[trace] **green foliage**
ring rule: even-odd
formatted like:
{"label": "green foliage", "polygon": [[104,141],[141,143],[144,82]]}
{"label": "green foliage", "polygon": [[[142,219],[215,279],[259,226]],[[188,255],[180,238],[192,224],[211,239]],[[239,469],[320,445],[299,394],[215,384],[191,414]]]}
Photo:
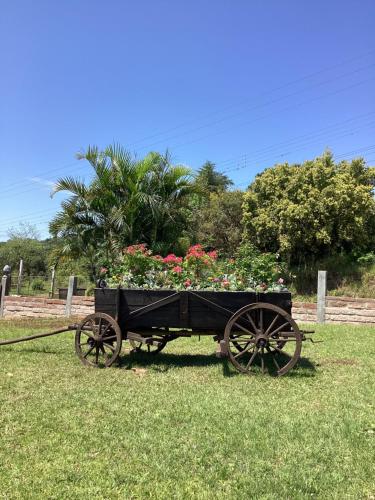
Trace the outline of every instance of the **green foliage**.
{"label": "green foliage", "polygon": [[46,281],[41,278],[35,278],[31,283],[31,289],[34,291],[42,291],[44,290],[46,286]]}
{"label": "green foliage", "polygon": [[298,165],[283,164],[267,169],[257,176],[244,197],[244,211],[245,239],[264,251],[279,252],[290,262],[302,262],[326,255],[367,251],[372,248],[375,241],[375,202],[373,194],[375,168],[367,167],[363,159],[357,159],[350,162],[345,161],[335,164],[331,153],[327,152],[314,160]]}
{"label": "green foliage", "polygon": [[194,236],[195,240],[201,243],[206,247],[211,247],[219,250],[222,255],[230,256],[234,255],[241,241],[243,231],[242,222],[242,210],[243,194],[240,190],[232,191],[212,192],[201,206],[194,211]]}
{"label": "green foliage", "polygon": [[94,147],[89,147],[86,153],[78,155],[79,159],[87,160],[93,169],[95,178],[88,184],[71,177],[60,179],[56,184],[55,192],[66,191],[71,193],[70,198],[62,203],[62,211],[57,214],[50,224],[50,230],[53,235],[60,238],[63,243],[62,252],[73,257],[86,256],[93,264],[103,258],[108,259],[129,244],[145,241],[154,249],[159,250],[173,247],[186,224],[184,208],[188,194],[194,191],[191,180],[191,171],[183,166],[173,166],[168,154],[151,153],[141,160],[136,160],[119,145],[112,145],[101,151]]}
{"label": "green foliage", "polygon": [[14,272],[18,270],[20,259],[24,259],[24,273],[30,275],[37,275],[46,273],[48,268],[47,262],[48,248],[48,243],[27,238],[19,238],[17,237],[0,244],[0,262],[1,270],[4,265],[9,264]]}
{"label": "green foliage", "polygon": [[206,161],[202,167],[198,171],[198,173],[195,179],[195,183],[199,191],[200,192],[205,194],[215,192],[221,192],[227,190],[233,183],[231,179],[224,174],[221,173],[216,170],[216,165],[212,162]]}
{"label": "green foliage", "polygon": [[284,278],[280,275],[285,272],[284,266],[278,260],[278,256],[270,253],[261,253],[256,247],[249,243],[243,243],[238,249],[236,257],[236,268],[242,277],[251,276],[255,283],[262,283],[266,284],[271,283],[275,283],[278,279],[282,285]]}
{"label": "green foliage", "polygon": [[374,264],[375,262],[375,253],[372,251],[358,257],[357,262],[360,264]]}

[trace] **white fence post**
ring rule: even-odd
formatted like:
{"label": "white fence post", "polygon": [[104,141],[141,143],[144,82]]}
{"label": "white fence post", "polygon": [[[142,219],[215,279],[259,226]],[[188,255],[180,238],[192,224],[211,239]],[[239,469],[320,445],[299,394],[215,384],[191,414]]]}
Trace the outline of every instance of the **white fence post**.
{"label": "white fence post", "polygon": [[3,317],[4,313],[4,304],[8,278],[7,276],[3,276],[2,278],[1,285],[0,308],[0,317]]}
{"label": "white fence post", "polygon": [[53,266],[52,269],[51,281],[50,286],[50,298],[52,298],[54,297],[55,279],[56,266]]}
{"label": "white fence post", "polygon": [[77,287],[77,277],[75,276],[70,276],[69,279],[69,284],[67,292],[66,304],[65,311],[65,316],[69,317],[70,315],[71,317],[72,301],[73,295],[77,294],[76,293]]}
{"label": "white fence post", "polygon": [[317,323],[325,323],[326,296],[327,288],[327,271],[318,271],[318,276],[317,299]]}
{"label": "white fence post", "polygon": [[20,295],[21,288],[22,284],[23,268],[23,259],[20,259],[19,268],[19,272],[17,284],[16,294],[19,295]]}

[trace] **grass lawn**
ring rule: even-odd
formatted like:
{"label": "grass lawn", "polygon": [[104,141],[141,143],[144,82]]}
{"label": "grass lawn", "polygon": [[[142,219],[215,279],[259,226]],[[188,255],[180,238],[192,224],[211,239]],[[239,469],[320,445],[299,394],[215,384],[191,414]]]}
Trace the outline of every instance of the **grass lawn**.
{"label": "grass lawn", "polygon": [[[239,374],[224,362],[213,357],[215,345],[211,338],[180,339],[168,345],[162,353],[150,359],[139,354],[130,355],[124,350],[122,366],[108,369],[92,369],[82,366],[74,354],[72,333],[22,344],[0,348],[0,498],[122,498],[176,498],[297,499],[302,498],[375,499],[375,328],[347,326],[318,326],[316,337],[325,341],[319,344],[304,343],[302,363],[286,376],[278,379],[267,376],[250,377]],[[0,324],[0,338],[23,335],[34,330],[45,330],[59,322],[12,323],[4,320]]]}

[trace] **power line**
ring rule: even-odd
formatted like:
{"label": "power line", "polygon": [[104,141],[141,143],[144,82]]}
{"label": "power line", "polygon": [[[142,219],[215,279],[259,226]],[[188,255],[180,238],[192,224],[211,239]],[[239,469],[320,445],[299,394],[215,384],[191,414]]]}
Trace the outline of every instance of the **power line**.
{"label": "power line", "polygon": [[265,103],[258,104],[249,109],[243,109],[240,111],[231,115],[222,117],[222,118],[210,122],[190,130],[186,132],[162,139],[142,147],[139,149],[145,149],[149,148],[166,141],[172,140],[179,137],[184,136],[188,134],[193,133],[199,130],[216,125],[222,122],[240,115],[246,112],[252,112],[252,111],[266,107],[308,91],[321,86],[354,74],[367,69],[375,66],[375,63],[370,64],[335,77],[315,84],[311,87],[305,88],[280,97],[271,100]]}
{"label": "power line", "polygon": [[[194,143],[199,142],[205,139],[213,137],[217,135],[225,133],[231,130],[245,126],[250,124],[255,123],[262,119],[274,116],[276,112],[274,112],[258,117],[255,119],[248,121],[242,123],[217,132],[200,137],[190,141],[173,146],[174,150]],[[315,98],[306,100],[301,102],[294,105],[288,106],[277,111],[278,114],[288,110],[296,108],[315,101],[329,97],[361,85],[370,81],[374,80],[375,78],[369,78],[348,86],[342,88],[324,95],[319,96]]]}
{"label": "power line", "polygon": [[[326,67],[297,79],[291,81],[279,86],[269,90],[257,96],[257,100],[258,99],[263,96],[266,96],[288,87],[304,81],[331,70],[339,67],[344,66],[353,61],[364,58],[375,53],[375,49],[369,51],[358,56],[353,57],[339,63]],[[139,143],[157,136],[167,134],[192,123],[196,122],[198,120],[190,120],[166,130],[138,140],[130,144],[129,146],[133,146]],[[228,109],[232,109],[240,104],[236,103],[229,106],[227,106],[220,111],[216,111],[204,116],[208,118],[219,113],[224,112]],[[242,102],[249,102],[249,99],[247,99]]]}
{"label": "power line", "polygon": [[[245,168],[250,158],[257,161],[270,159],[284,157],[294,152],[302,150],[311,145],[315,143],[317,138],[318,141],[325,140],[329,137],[331,139],[329,140],[341,138],[353,135],[366,128],[371,127],[375,125],[375,121],[373,121],[364,126],[349,130],[344,132],[338,131],[333,134],[317,134],[318,136],[316,138],[301,142],[302,143],[298,145],[289,144],[288,147],[292,147],[292,151],[284,151],[276,155],[270,152],[268,154],[267,150],[262,154],[258,154],[253,157],[247,157],[246,161],[236,166],[222,170],[222,173],[227,173]],[[324,146],[328,146],[327,141]]]}
{"label": "power line", "polygon": [[[263,153],[277,149],[276,150],[282,147],[293,144],[295,142],[299,142],[304,139],[314,136],[322,135],[327,136],[328,131],[328,136],[330,135],[329,131],[331,131],[337,128],[340,128],[347,124],[357,120],[363,118],[369,117],[375,114],[375,109],[374,111],[353,117],[344,121],[336,122],[321,129],[289,139],[285,141],[282,141],[273,145],[264,147],[254,151],[250,154],[257,154]],[[247,159],[250,153],[242,153],[240,156],[229,159],[223,161],[215,162],[216,166],[221,166],[225,164],[227,169],[231,164],[236,163],[245,159]]]}
{"label": "power line", "polygon": [[[271,94],[280,90],[304,81],[331,70],[345,65],[351,62],[368,56],[374,53],[374,49],[363,54],[348,59],[334,65],[323,68],[317,71],[272,89],[260,95],[262,96]],[[198,120],[193,120],[176,126],[166,130],[166,131],[157,133],[134,142],[129,145],[131,146],[149,139],[150,138],[164,134],[182,127],[188,124],[193,123]],[[85,165],[81,167],[74,163],[70,163],[70,164],[41,172],[34,175],[34,177],[43,176],[66,168],[73,165],[77,168],[84,168],[87,166]],[[356,73],[374,65],[372,64],[357,69],[335,78],[316,84],[319,86],[347,75]],[[306,89],[302,89],[302,90],[277,99],[269,102],[263,105],[258,105],[254,108],[264,107],[275,102],[306,91]],[[238,106],[238,103],[226,107],[221,111],[216,111],[205,116],[208,117],[232,108]],[[212,121],[210,123],[203,125],[188,132],[190,133],[212,125]],[[28,181],[18,181],[8,185],[10,187],[24,183]],[[225,121],[229,117],[222,117],[218,122]],[[172,139],[187,134],[185,132],[177,136],[173,136]],[[142,147],[141,149],[147,148],[155,144],[154,142],[153,144]],[[7,189],[2,192],[5,193],[11,190]],[[246,111],[242,111],[236,114],[237,115]],[[172,138],[168,138],[164,140],[169,140]],[[229,118],[233,117],[232,114]]]}

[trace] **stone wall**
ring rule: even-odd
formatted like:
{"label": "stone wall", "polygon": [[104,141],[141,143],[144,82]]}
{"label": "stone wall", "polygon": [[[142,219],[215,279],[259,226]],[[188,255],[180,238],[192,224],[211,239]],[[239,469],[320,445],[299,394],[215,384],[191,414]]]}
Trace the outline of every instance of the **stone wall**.
{"label": "stone wall", "polygon": [[[352,298],[342,297],[327,297],[326,304],[326,323],[375,324],[375,299]],[[4,304],[4,318],[19,317],[61,317],[65,316],[65,300],[59,299],[51,299],[40,297],[6,296]],[[292,316],[298,322],[316,323],[316,303],[309,303],[293,302]],[[94,297],[88,297],[74,296],[72,303],[72,316],[79,317],[83,317],[94,312]]]}
{"label": "stone wall", "polygon": [[317,312],[317,303],[309,303],[293,302],[292,307],[292,317],[298,322],[303,322],[312,323],[316,322]]}
{"label": "stone wall", "polygon": [[[52,299],[41,297],[6,296],[4,302],[4,317],[40,317],[49,318],[65,316],[65,305],[66,301],[61,299]],[[72,302],[72,316],[79,317],[83,317],[94,312],[94,298],[90,297],[74,296]]]}
{"label": "stone wall", "polygon": [[362,324],[375,324],[375,299],[358,298],[338,297],[330,296],[326,298],[326,323],[339,323]]}

